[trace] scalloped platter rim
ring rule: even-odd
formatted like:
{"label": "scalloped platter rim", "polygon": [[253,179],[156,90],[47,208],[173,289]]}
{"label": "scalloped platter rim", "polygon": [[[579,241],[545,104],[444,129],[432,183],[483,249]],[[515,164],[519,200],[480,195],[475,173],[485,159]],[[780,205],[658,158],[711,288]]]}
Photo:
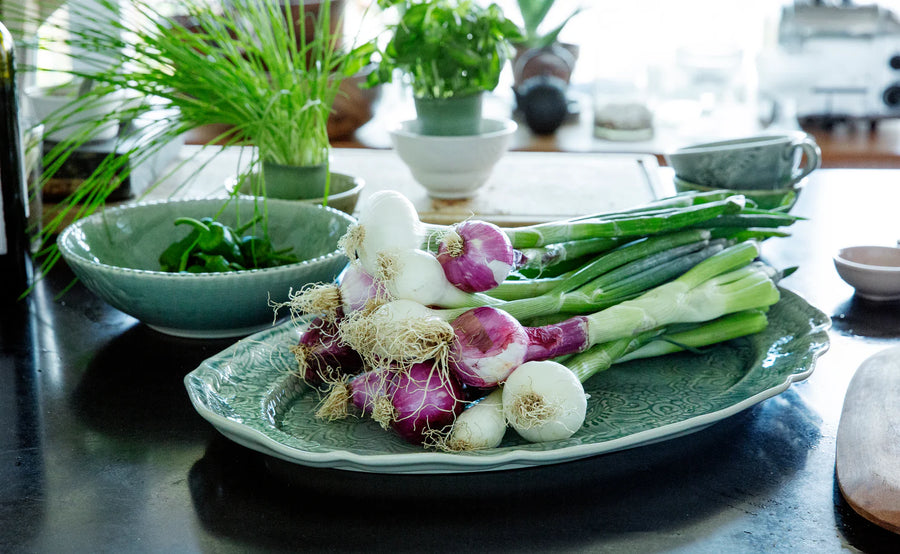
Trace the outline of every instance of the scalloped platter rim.
{"label": "scalloped platter rim", "polygon": [[812,374],[817,358],[829,348],[830,318],[795,293],[782,289],[782,299],[769,311],[770,326],[760,334],[707,349],[703,354],[678,354],[617,365],[584,383],[590,397],[586,425],[568,440],[537,444],[527,443],[510,431],[499,448],[486,451],[456,453],[428,450],[407,443],[379,427],[374,421],[353,418],[338,422],[320,421],[313,414],[319,397],[291,372],[295,363],[288,347],[296,342],[303,327],[288,322],[244,339],[208,359],[183,379],[196,411],[233,442],[268,455],[305,466],[375,473],[415,474],[495,471],[559,463],[635,447],[695,432],[781,393]]}

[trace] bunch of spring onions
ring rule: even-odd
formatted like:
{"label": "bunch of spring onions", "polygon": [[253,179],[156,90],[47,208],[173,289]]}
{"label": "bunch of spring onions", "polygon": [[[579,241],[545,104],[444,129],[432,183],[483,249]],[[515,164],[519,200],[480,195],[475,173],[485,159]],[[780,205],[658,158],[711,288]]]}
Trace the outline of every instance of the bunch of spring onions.
{"label": "bunch of spring onions", "polygon": [[449,227],[422,223],[410,201],[395,191],[379,191],[362,204],[358,220],[340,241],[351,262],[336,283],[320,285],[293,293],[288,303],[293,314],[311,319],[294,351],[301,376],[324,393],[317,415],[330,420],[361,413],[409,441],[454,451],[496,447],[510,426],[529,442],[569,438],[582,427],[587,409],[583,381],[618,362],[706,346],[760,331],[766,326],[766,309],[780,299],[776,283],[783,274],[759,260],[759,242],[768,238],[788,235],[784,229],[798,219],[783,212],[756,209],[741,196],[722,191],[681,194],[629,210],[523,227],[502,228],[474,218]]}

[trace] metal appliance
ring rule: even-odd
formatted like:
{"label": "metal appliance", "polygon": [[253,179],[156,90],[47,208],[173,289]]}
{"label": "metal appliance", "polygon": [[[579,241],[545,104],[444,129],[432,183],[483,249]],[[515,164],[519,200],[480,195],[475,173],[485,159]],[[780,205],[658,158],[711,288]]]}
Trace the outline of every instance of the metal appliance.
{"label": "metal appliance", "polygon": [[791,102],[801,123],[819,123],[826,127],[846,120],[866,120],[874,127],[880,119],[900,117],[900,21],[893,12],[877,4],[857,5],[847,1],[835,3],[799,1],[782,8],[777,35],[777,46],[762,53],[758,62],[760,97]]}

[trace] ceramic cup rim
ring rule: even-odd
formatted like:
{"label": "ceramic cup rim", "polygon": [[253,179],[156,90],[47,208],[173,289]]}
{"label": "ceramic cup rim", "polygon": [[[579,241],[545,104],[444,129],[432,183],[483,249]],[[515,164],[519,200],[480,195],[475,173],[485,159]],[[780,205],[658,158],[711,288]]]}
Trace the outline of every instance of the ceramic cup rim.
{"label": "ceramic cup rim", "polygon": [[681,147],[672,152],[672,155],[687,154],[700,154],[710,152],[727,151],[774,145],[785,143],[790,143],[803,138],[804,133],[780,133],[776,134],[767,134],[750,136],[697,144]]}
{"label": "ceramic cup rim", "polygon": [[389,130],[390,134],[408,139],[413,139],[421,141],[448,142],[463,142],[470,141],[474,138],[487,139],[505,136],[514,133],[517,128],[516,122],[511,119],[489,118],[482,118],[482,124],[486,124],[492,127],[488,132],[479,133],[474,135],[424,135],[417,132],[416,127],[418,123],[418,119],[410,119],[399,122],[392,126]]}
{"label": "ceramic cup rim", "polygon": [[841,248],[834,256],[835,262],[849,267],[854,268],[868,272],[873,272],[895,274],[900,273],[900,265],[879,265],[856,261],[847,257],[851,252],[870,251],[874,250],[888,252],[897,256],[900,252],[900,248],[891,246],[873,245],[858,245]]}

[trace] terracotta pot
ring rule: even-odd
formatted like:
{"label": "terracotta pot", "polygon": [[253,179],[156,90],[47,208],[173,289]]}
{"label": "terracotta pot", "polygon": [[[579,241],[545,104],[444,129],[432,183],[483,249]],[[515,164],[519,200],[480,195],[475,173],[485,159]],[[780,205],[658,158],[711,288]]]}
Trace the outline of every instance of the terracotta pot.
{"label": "terracotta pot", "polygon": [[344,79],[341,83],[339,92],[335,99],[327,123],[327,132],[330,140],[350,139],[355,131],[373,118],[374,114],[373,106],[380,94],[381,86],[365,87],[366,80],[373,67],[366,68],[356,75]]}
{"label": "terracotta pot", "polygon": [[554,43],[544,48],[537,48],[517,47],[517,53],[513,61],[513,69],[515,86],[519,86],[525,81],[533,77],[549,75],[557,78],[569,84],[579,52],[578,45],[563,43]]}
{"label": "terracotta pot", "polygon": [[[298,49],[302,48],[301,39],[301,29],[300,25],[302,22],[307,43],[311,42],[315,34],[315,22],[319,18],[323,2],[322,0],[287,0],[281,4],[290,8],[291,19],[294,23]],[[343,30],[341,25],[345,8],[345,0],[330,0],[330,28],[331,34],[342,34]],[[341,48],[341,41],[337,41],[337,47]]]}
{"label": "terracotta pot", "polygon": [[[344,79],[340,86],[340,92],[336,98],[327,125],[328,138],[333,140],[348,139],[360,127],[372,119],[373,115],[372,107],[380,92],[379,87],[369,88],[362,87],[373,67],[367,67],[357,75]],[[303,0],[304,13],[300,13],[301,4],[299,0],[288,0],[281,5],[290,7],[290,19],[296,23],[295,30],[299,47],[301,29],[300,22],[304,23],[303,29],[309,42],[315,35],[315,19],[320,16],[323,0]],[[341,23],[346,4],[345,0],[331,0],[330,28],[332,33],[342,33]],[[200,30],[195,20],[187,15],[177,15],[172,19],[195,33]],[[205,137],[211,137],[227,130],[224,126],[209,126],[206,132],[196,134]],[[308,64],[312,60],[307,56]],[[197,141],[206,142],[202,138]]]}

